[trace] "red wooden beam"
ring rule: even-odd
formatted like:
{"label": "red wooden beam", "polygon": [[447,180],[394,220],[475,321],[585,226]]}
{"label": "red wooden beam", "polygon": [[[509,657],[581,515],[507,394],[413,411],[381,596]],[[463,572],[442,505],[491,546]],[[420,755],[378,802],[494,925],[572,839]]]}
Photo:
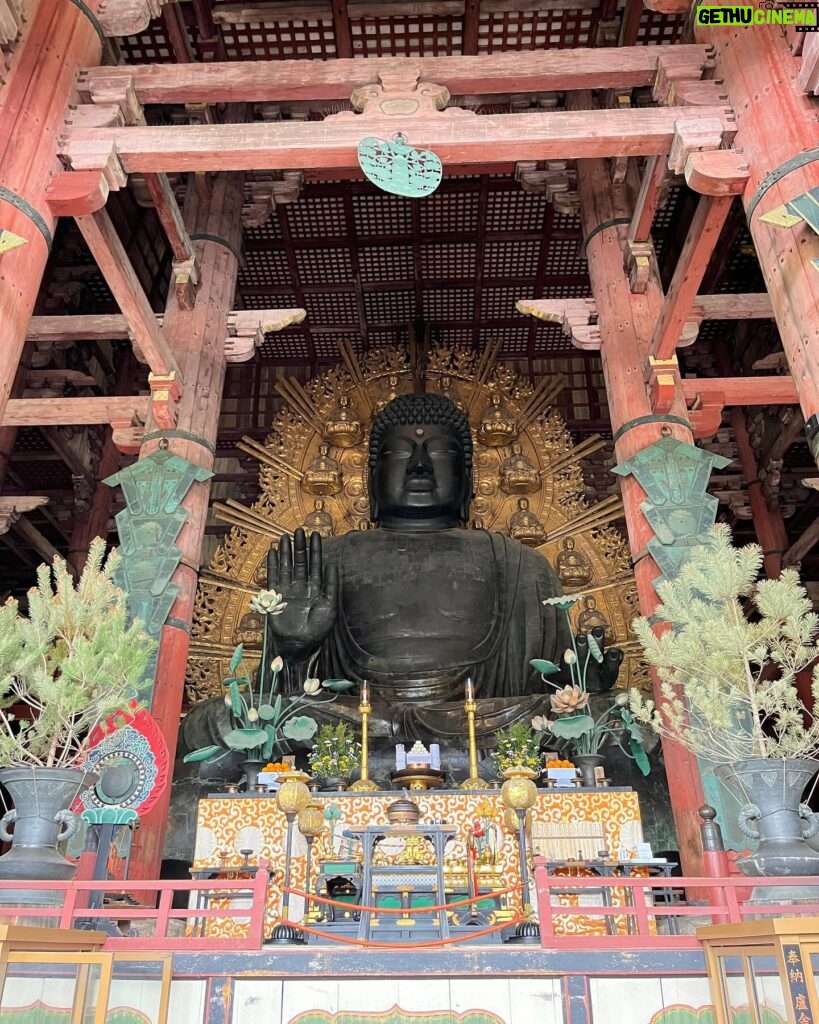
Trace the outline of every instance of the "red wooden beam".
{"label": "red wooden beam", "polygon": [[181,376],[177,365],[120,239],[106,211],[101,210],[93,214],[77,217],[76,222],[128,323],[135,342],[154,373],[164,375],[176,373],[178,381]]}
{"label": "red wooden beam", "polygon": [[[667,55],[668,47],[637,46],[618,49],[615,61],[609,52],[587,48],[504,53],[478,56],[342,59],[328,61],[276,60],[274,75],[267,60],[203,64],[171,64],[135,65],[130,68],[138,98],[144,104],[275,102],[290,100],[347,100],[355,88],[377,82],[380,72],[396,73],[405,68],[417,68],[421,80],[445,85],[454,96],[479,93],[500,94],[587,89],[630,88],[653,85],[659,59]],[[79,90],[92,99],[96,91],[105,89],[108,76],[119,69],[94,68],[80,72]],[[693,67],[708,65],[707,47],[695,45],[674,46],[675,59],[689,59]]]}
{"label": "red wooden beam", "polygon": [[118,396],[110,397],[55,398],[43,399],[12,399],[7,403],[1,426],[41,426],[79,424],[109,424],[113,421],[129,420],[136,416],[144,422],[147,416],[150,400],[149,396]]}
{"label": "red wooden beam", "polygon": [[767,293],[763,293],[699,295],[695,301],[692,310],[692,319],[707,320],[726,320],[771,319],[774,315],[770,299]]}
{"label": "red wooden beam", "polygon": [[663,305],[662,315],[650,347],[649,354],[658,359],[668,359],[673,356],[680,339],[684,325],[690,318],[697,293],[718,237],[729,211],[733,195],[719,197],[701,196]]}
{"label": "red wooden beam", "polygon": [[687,401],[693,401],[704,393],[720,392],[724,397],[724,406],[749,405],[786,405],[798,403],[797,389],[792,377],[788,375],[745,377],[682,379],[682,389]]}
{"label": "red wooden beam", "polygon": [[[99,160],[104,152],[116,153],[126,173],[267,169],[337,168],[358,166],[357,147],[362,138],[373,135],[390,138],[399,127],[413,146],[434,150],[444,164],[472,164],[507,158],[512,150],[518,160],[573,159],[614,156],[665,155],[670,149],[682,108],[630,109],[451,117],[437,115],[414,118],[358,117],[326,120],[322,122],[197,125],[87,129],[69,129],[62,140],[61,155],[80,168]],[[726,107],[698,108],[698,114],[720,124],[726,134],[734,131],[733,115]]]}
{"label": "red wooden beam", "polygon": [[628,234],[629,241],[644,242],[648,240],[656,211],[662,186],[668,173],[666,159],[655,156],[650,158],[646,163]]}

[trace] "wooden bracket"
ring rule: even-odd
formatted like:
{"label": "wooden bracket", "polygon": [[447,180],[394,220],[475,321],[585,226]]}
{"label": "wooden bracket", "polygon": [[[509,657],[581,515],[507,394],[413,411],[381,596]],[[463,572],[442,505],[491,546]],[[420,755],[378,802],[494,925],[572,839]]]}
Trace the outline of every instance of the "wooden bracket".
{"label": "wooden bracket", "polygon": [[723,391],[709,388],[707,384],[703,384],[702,389],[698,391],[689,410],[689,418],[694,439],[702,439],[712,437],[722,425],[722,414],[725,404],[725,395]]}
{"label": "wooden bracket", "polygon": [[67,158],[72,171],[80,171],[91,170],[100,172],[104,177],[110,190],[119,190],[127,185],[127,174],[122,166],[116,149],[116,145],[112,139],[103,137],[97,137],[93,139],[87,139],[82,145],[75,148]]}
{"label": "wooden bracket", "polygon": [[750,175],[748,162],[741,152],[731,150],[709,150],[690,153],[686,159],[684,173],[686,182],[692,190],[701,194],[713,196],[720,196],[740,194],[744,191]]}
{"label": "wooden bracket", "polygon": [[[707,51],[683,50],[669,47],[658,53],[657,70],[653,86],[652,97],[659,105],[674,105],[677,101],[676,96],[681,84],[700,85],[705,73],[710,72],[715,63]],[[684,0],[686,6],[690,6],[688,0]],[[656,9],[652,3],[652,9]]]}
{"label": "wooden bracket", "polygon": [[81,95],[95,105],[115,105],[119,107],[123,122],[127,125],[144,125],[145,121],[143,107],[138,97],[133,72],[126,67],[98,68],[92,80],[87,78],[87,72],[81,72],[78,79],[78,88]]}
{"label": "wooden bracket", "polygon": [[176,425],[178,414],[177,404],[181,396],[182,390],[175,371],[165,374],[148,373],[148,381],[151,391],[151,408],[157,425],[163,429],[173,429]]}
{"label": "wooden bracket", "polygon": [[548,160],[540,163],[536,161],[518,161],[515,166],[515,180],[519,182],[524,192],[532,194],[544,195],[547,201],[551,203],[557,213],[575,216],[579,211],[579,194],[577,190],[577,172],[574,163],[561,160]]}
{"label": "wooden bracket", "polygon": [[292,171],[274,172],[268,177],[264,174],[255,176],[253,181],[246,185],[246,194],[247,198],[242,207],[242,223],[244,227],[257,227],[266,223],[277,205],[289,204],[298,200],[304,183],[304,173],[301,169]]}
{"label": "wooden bracket", "polygon": [[50,209],[55,216],[79,216],[96,212],[105,206],[110,190],[109,182],[101,170],[58,172],[51,180],[46,189],[46,198]]}
{"label": "wooden bracket", "polygon": [[[394,67],[378,68],[379,83],[362,85],[354,89],[350,98],[353,111],[344,111],[329,116],[325,121],[344,120],[361,117],[379,117],[401,115],[402,119],[429,115],[443,112],[450,100],[450,91],[444,86],[420,80],[421,68],[412,62],[405,66],[396,63]],[[461,110],[460,114],[475,113]],[[443,116],[451,116],[451,109]]]}
{"label": "wooden bracket", "polygon": [[173,285],[178,305],[182,309],[190,310],[194,308],[196,295],[200,282],[199,268],[195,256],[185,260],[174,261],[172,265]]}
{"label": "wooden bracket", "polygon": [[724,125],[718,118],[689,119],[682,118],[675,122],[673,139],[668,160],[668,167],[675,175],[684,173],[687,160],[692,153],[704,150],[718,150],[722,144]]}
{"label": "wooden bracket", "polygon": [[263,310],[235,311],[228,314],[228,326],[229,334],[225,343],[225,357],[227,362],[243,362],[252,358],[256,349],[262,345],[266,333],[280,331],[294,324],[302,322],[306,316],[306,310],[300,308]]}
{"label": "wooden bracket", "polygon": [[140,450],[145,431],[144,424],[140,423],[136,416],[126,419],[112,419],[111,423],[112,433],[112,440],[117,449],[123,454],[138,455]]}
{"label": "wooden bracket", "polygon": [[652,242],[636,242],[627,240],[624,249],[624,268],[628,276],[631,293],[645,294],[651,276],[654,257],[654,248]]}
{"label": "wooden bracket", "polygon": [[98,19],[106,37],[124,37],[136,35],[144,31],[153,19],[160,15],[162,7],[169,0],[101,0]]}
{"label": "wooden bracket", "polygon": [[599,350],[601,343],[600,332],[596,322],[597,318],[596,304],[593,299],[544,299],[530,300],[516,301],[516,308],[519,312],[546,321],[560,323],[566,336],[570,337],[574,346],[580,349],[593,351]]}
{"label": "wooden bracket", "polygon": [[669,359],[659,359],[649,356],[646,364],[645,375],[651,406],[654,412],[662,414],[670,412],[679,387],[680,379],[679,366],[676,356]]}

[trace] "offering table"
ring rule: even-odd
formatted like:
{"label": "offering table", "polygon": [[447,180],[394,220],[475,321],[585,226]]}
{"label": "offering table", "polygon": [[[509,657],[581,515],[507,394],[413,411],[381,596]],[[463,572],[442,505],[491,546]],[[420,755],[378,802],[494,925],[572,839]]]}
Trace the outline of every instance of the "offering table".
{"label": "offering table", "polygon": [[[516,839],[503,826],[504,809],[498,789],[470,791],[446,790],[411,793],[421,812],[419,827],[447,825],[443,856],[444,888],[449,892],[463,892],[467,882],[468,846],[473,848],[476,883],[479,895],[510,888],[519,876]],[[243,859],[240,850],[252,850],[251,863],[264,856],[270,863],[271,881],[267,905],[271,928],[278,916],[285,866],[286,821],[271,794],[215,794],[199,802],[194,872],[218,866],[240,869]],[[625,838],[629,844],[642,836],[637,793],[627,788],[608,787],[596,789],[539,790],[531,820],[556,826],[583,823],[602,826],[602,847],[616,855]],[[314,794],[324,808],[326,833],[314,842],[312,858],[315,872],[320,859],[346,857],[362,860],[361,846],[343,832],[361,833],[373,826],[387,825],[386,808],[400,795],[393,790],[368,793],[335,792]],[[303,892],[313,888],[315,877],[306,879],[307,845],[295,829],[291,870],[291,888]],[[242,934],[242,922],[213,918],[207,922],[208,934],[231,936]],[[591,934],[606,933],[600,917],[573,918],[570,930]],[[290,900],[291,921],[302,922],[304,915],[304,898],[294,894]],[[516,894],[508,895],[508,907],[514,914],[519,909]]]}

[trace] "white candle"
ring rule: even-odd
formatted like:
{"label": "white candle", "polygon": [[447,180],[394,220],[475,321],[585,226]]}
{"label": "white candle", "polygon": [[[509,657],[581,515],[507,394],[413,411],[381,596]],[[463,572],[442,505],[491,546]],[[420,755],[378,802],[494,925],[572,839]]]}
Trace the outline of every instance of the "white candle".
{"label": "white candle", "polygon": [[368,703],[368,692],[369,690],[367,681],[362,681],[361,688],[360,697],[361,703]]}
{"label": "white candle", "polygon": [[474,699],[474,690],[472,680],[468,677],[466,681],[466,699],[470,701]]}
{"label": "white candle", "polygon": [[429,750],[431,761],[430,766],[432,770],[439,771],[441,767],[440,752],[440,744],[430,744]]}

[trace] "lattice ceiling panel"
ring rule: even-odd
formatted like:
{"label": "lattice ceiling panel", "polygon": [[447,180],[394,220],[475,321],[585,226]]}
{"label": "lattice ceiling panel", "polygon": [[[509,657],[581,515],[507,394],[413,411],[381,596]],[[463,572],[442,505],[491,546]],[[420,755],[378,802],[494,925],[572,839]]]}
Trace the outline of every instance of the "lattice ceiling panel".
{"label": "lattice ceiling panel", "polygon": [[358,255],[361,278],[364,284],[379,282],[386,280],[399,281],[411,280],[414,275],[414,257],[411,245],[394,244],[394,245],[377,245],[360,247]]}
{"label": "lattice ceiling panel", "polygon": [[525,193],[516,186],[513,190],[492,190],[488,197],[485,224],[487,233],[504,232],[517,234],[542,231],[550,208],[544,197]]}
{"label": "lattice ceiling panel", "polygon": [[364,194],[353,193],[352,201],[355,229],[358,236],[410,235],[412,231],[412,210],[411,201],[400,197],[372,191]]}
{"label": "lattice ceiling panel", "polygon": [[[252,290],[245,287],[242,290],[242,306],[248,309],[293,308],[299,305],[296,296],[293,292],[281,291],[274,292],[261,289]],[[242,274],[240,270],[240,287],[242,287]]]}
{"label": "lattice ceiling panel", "polygon": [[479,223],[480,196],[478,190],[453,192],[449,191],[434,193],[423,203],[418,206],[421,234],[477,231]]}
{"label": "lattice ceiling panel", "polygon": [[641,17],[637,40],[637,44],[650,44],[659,45],[676,43],[681,41],[685,27],[685,15],[667,15],[644,8]]}
{"label": "lattice ceiling panel", "polygon": [[530,50],[542,48],[560,48],[587,46],[593,38],[599,16],[596,10],[571,8],[555,10],[523,12],[491,12],[481,15],[478,33],[478,50],[482,53],[492,53],[511,50]]}
{"label": "lattice ceiling panel", "polygon": [[304,195],[297,202],[288,204],[283,208],[292,240],[324,238],[335,235],[344,237],[347,226],[342,196],[323,194],[318,195]]}
{"label": "lattice ceiling panel", "polygon": [[351,250],[341,248],[331,248],[321,249],[312,248],[308,249],[295,249],[294,256],[300,279],[303,284],[311,284],[350,283],[353,275]]}
{"label": "lattice ceiling panel", "polygon": [[337,54],[332,17],[325,19],[301,19],[271,23],[252,22],[238,25],[226,24],[222,25],[222,36],[227,57],[231,60],[323,59],[334,58]]}
{"label": "lattice ceiling panel", "polygon": [[542,242],[538,240],[533,239],[516,242],[503,240],[497,241],[487,240],[485,244],[483,269],[485,278],[521,278],[534,277],[537,271]]}
{"label": "lattice ceiling panel", "polygon": [[414,291],[407,290],[399,291],[381,291],[365,293],[364,298],[364,306],[368,324],[374,325],[387,323],[392,324],[409,324],[416,315],[416,303]]}
{"label": "lattice ceiling panel", "polygon": [[462,19],[436,16],[423,17],[403,16],[392,16],[381,18],[351,18],[350,23],[353,46],[356,56],[409,56],[420,54],[427,56],[440,56],[459,55],[462,51]]}
{"label": "lattice ceiling panel", "polygon": [[484,345],[495,338],[502,342],[502,351],[506,356],[519,354],[526,355],[528,351],[529,335],[529,325],[522,322],[521,327],[482,328],[479,333],[480,343]]}
{"label": "lattice ceiling panel", "polygon": [[476,270],[477,248],[474,242],[422,244],[420,248],[421,254],[420,268],[422,277],[427,280],[449,280],[461,278],[467,279],[475,275]]}
{"label": "lattice ceiling panel", "polygon": [[[282,218],[289,234],[280,240],[264,226],[247,232],[244,264],[240,272],[238,302],[252,308],[293,304],[307,309],[307,322],[289,332],[306,339],[312,362],[335,359],[336,345],[326,334],[349,333],[374,344],[379,336],[406,336],[410,323],[419,315],[434,337],[457,329],[459,339],[475,345],[488,332],[515,346],[502,355],[535,357],[545,344],[549,351],[570,351],[568,340],[542,333],[537,322],[519,315],[514,306],[518,299],[532,296],[585,297],[590,291],[585,261],[579,257],[580,218],[554,214],[542,196],[525,193],[507,176],[449,178],[430,199],[412,201],[381,193],[365,183],[307,184],[299,201],[278,210],[273,219]],[[274,344],[264,344],[262,358],[282,356]]]}
{"label": "lattice ceiling panel", "polygon": [[438,289],[430,288],[424,292],[424,312],[427,319],[435,320],[468,321],[473,319],[474,311],[475,291],[471,288],[458,288]]}

